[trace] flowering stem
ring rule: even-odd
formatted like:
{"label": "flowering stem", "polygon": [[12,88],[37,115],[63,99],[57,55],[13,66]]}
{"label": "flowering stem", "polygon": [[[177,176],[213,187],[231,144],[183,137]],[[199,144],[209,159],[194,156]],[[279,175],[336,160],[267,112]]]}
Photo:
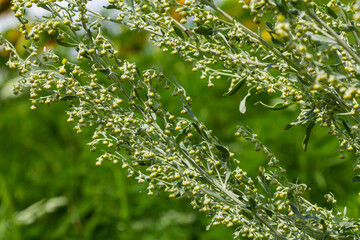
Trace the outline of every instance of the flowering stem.
{"label": "flowering stem", "polygon": [[356,62],[360,65],[360,58],[350,47],[346,42],[341,39],[337,33],[331,28],[322,20],[317,16],[315,12],[310,9],[307,9],[307,13],[322,26],[330,33],[332,37],[334,37],[339,44],[353,57]]}
{"label": "flowering stem", "polygon": [[[255,33],[237,21],[221,9],[214,4],[209,4],[212,8],[218,12],[230,21],[235,23],[239,27],[246,33],[250,36],[258,41],[270,50],[276,55],[288,63],[289,66],[295,70],[296,70],[296,72],[300,74],[301,70],[299,66],[293,62],[288,58],[282,54],[279,50],[274,47],[260,36]],[[301,75],[304,75],[310,82],[310,83],[314,82],[314,80],[309,74],[305,73]]]}

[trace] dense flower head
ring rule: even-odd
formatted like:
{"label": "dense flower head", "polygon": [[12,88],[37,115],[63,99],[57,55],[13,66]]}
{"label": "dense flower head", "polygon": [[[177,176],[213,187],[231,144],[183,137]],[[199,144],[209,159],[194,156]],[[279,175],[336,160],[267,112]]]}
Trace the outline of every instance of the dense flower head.
{"label": "dense flower head", "polygon": [[[287,125],[286,129],[299,124],[307,124],[303,146],[305,150],[312,127],[316,124],[328,128],[328,133],[338,138],[340,151],[354,151],[358,159],[354,164],[355,170],[360,170],[359,121],[360,74],[359,39],[358,31],[360,2],[347,6],[331,0],[326,6],[317,6],[314,1],[238,1],[241,5],[253,15],[255,24],[265,20],[270,41],[266,41],[261,33],[254,32],[219,8],[212,0],[193,0],[177,1],[173,0],[135,1],[110,0],[102,14],[87,8],[87,1],[35,0],[14,0],[12,9],[20,22],[19,30],[30,43],[26,46],[27,55],[22,59],[7,40],[0,36],[0,42],[10,54],[8,66],[18,70],[22,78],[14,88],[15,95],[29,89],[32,110],[40,104],[50,105],[59,101],[67,101],[71,104],[68,111],[68,122],[74,122],[77,133],[81,134],[85,128],[90,128],[94,135],[89,143],[90,151],[101,151],[102,155],[96,161],[97,166],[108,160],[127,170],[129,177],[135,177],[139,183],[146,183],[149,196],[160,190],[167,192],[170,198],[184,196],[189,197],[192,207],[212,218],[211,225],[223,225],[234,228],[235,238],[240,236],[257,239],[352,239],[358,237],[359,226],[340,212],[319,207],[306,200],[303,195],[309,188],[306,184],[288,182],[286,172],[272,152],[258,140],[257,135],[247,128],[240,125],[234,135],[254,143],[256,151],[262,151],[268,159],[267,167],[260,166],[258,176],[254,179],[243,170],[240,162],[228,148],[221,143],[204,124],[199,121],[191,109],[192,99],[174,77],[165,76],[160,69],[139,70],[135,63],[119,59],[117,50],[112,43],[102,32],[102,24],[109,21],[136,30],[148,32],[152,43],[166,52],[178,55],[185,60],[194,63],[193,71],[200,71],[210,88],[217,80],[228,79],[230,83],[229,90],[225,95],[232,95],[242,87],[247,87],[248,93],[240,105],[240,111],[245,114],[246,108],[245,103],[248,96],[264,92],[279,96],[282,102],[272,107],[260,102],[262,106],[278,110],[296,103],[302,107],[297,119]],[[76,54],[72,57],[66,57],[49,50],[39,50],[39,41],[45,37],[52,37],[59,45],[69,48]],[[26,8],[41,7],[51,14],[40,22],[34,21],[26,15]],[[179,112],[173,113],[164,108],[162,98],[170,94],[179,107]],[[336,201],[332,194],[326,194],[327,201],[335,205]]]}

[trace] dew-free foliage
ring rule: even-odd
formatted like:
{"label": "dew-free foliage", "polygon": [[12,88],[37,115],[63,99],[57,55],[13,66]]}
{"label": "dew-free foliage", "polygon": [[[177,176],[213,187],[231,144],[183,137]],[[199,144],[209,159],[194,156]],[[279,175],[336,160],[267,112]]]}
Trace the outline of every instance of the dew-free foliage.
{"label": "dew-free foliage", "polygon": [[[355,156],[353,176],[360,169],[359,120],[360,40],[359,36],[360,16],[360,0],[345,4],[335,1],[318,5],[315,1],[285,1],[281,0],[257,1],[237,1],[254,16],[254,23],[266,22],[267,32],[252,30],[224,11],[212,0],[153,0],[110,0],[101,14],[88,8],[87,1],[44,1],[40,0],[22,1],[14,0],[12,8],[21,24],[19,29],[29,42],[25,48],[28,54],[22,59],[8,40],[1,37],[0,42],[10,55],[7,65],[12,69],[18,69],[21,79],[14,87],[15,95],[29,88],[32,110],[42,104],[51,105],[60,101],[70,102],[67,121],[76,123],[75,130],[80,134],[87,128],[94,133],[88,143],[91,149],[102,153],[96,160],[97,166],[109,161],[121,166],[128,175],[147,185],[147,195],[165,191],[170,198],[187,197],[193,208],[212,218],[210,226],[224,225],[233,229],[235,238],[244,237],[256,239],[358,239],[360,234],[358,222],[347,217],[345,212],[338,211],[334,194],[325,194],[327,201],[333,205],[333,209],[327,209],[310,202],[303,195],[311,188],[306,184],[289,181],[279,159],[262,143],[251,129],[240,124],[234,135],[254,143],[255,151],[262,151],[268,159],[267,165],[259,166],[258,176],[249,176],[236,156],[198,118],[191,108],[196,104],[175,76],[164,74],[162,68],[155,63],[153,68],[142,70],[135,63],[119,58],[119,52],[103,33],[102,27],[109,23],[126,26],[135,31],[147,31],[151,42],[162,50],[193,64],[193,71],[201,71],[201,77],[195,81],[203,81],[210,87],[216,88],[216,81],[229,81],[229,89],[224,97],[231,97],[246,89],[238,108],[245,115],[248,99],[261,93],[279,97],[281,102],[271,106],[261,101],[257,103],[265,108],[280,111],[292,105],[299,105],[301,110],[297,118],[285,126],[285,130],[301,125],[306,125],[302,144],[304,151],[311,143],[311,130],[317,126],[325,127],[338,141],[342,159],[345,151],[353,151]],[[39,48],[39,40],[51,37],[59,44],[74,53],[72,57]],[[44,8],[50,14],[39,21],[27,17],[26,9],[35,7]],[[162,99],[173,95],[173,103],[179,111],[168,112]],[[357,182],[359,177],[355,176],[352,181]]]}

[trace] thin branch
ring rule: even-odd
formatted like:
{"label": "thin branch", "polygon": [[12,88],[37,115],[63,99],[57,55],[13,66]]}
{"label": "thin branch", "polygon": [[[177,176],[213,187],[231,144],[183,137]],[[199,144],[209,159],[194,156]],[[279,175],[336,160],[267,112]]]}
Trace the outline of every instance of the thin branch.
{"label": "thin branch", "polygon": [[358,64],[360,65],[360,58],[346,42],[329,26],[322,20],[317,16],[315,12],[310,9],[307,9],[307,13],[316,21],[328,31],[332,37],[336,39],[337,43],[341,45],[353,58],[357,63]]}

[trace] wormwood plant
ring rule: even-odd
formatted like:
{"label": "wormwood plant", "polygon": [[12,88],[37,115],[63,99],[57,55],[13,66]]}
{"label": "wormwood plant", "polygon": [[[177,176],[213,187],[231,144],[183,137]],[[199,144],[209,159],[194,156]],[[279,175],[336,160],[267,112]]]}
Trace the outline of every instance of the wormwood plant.
{"label": "wormwood plant", "polygon": [[[259,102],[263,107],[279,110],[293,104],[301,105],[301,111],[296,119],[287,125],[285,129],[302,124],[307,125],[303,146],[305,151],[313,125],[317,124],[328,129],[328,133],[337,138],[342,158],[344,151],[353,151],[356,158],[354,170],[360,170],[359,98],[360,94],[360,41],[359,37],[360,15],[360,1],[353,1],[346,5],[334,0],[320,5],[310,0],[267,0],[239,1],[253,16],[256,23],[265,22],[272,42],[265,41],[261,32],[254,32],[218,7],[214,0],[109,0],[101,14],[87,7],[87,0],[14,0],[12,9],[21,23],[19,30],[30,43],[25,47],[28,53],[25,58],[21,58],[11,44],[1,36],[0,42],[9,55],[8,67],[19,69],[21,80],[14,87],[15,94],[30,88],[31,109],[36,109],[39,104],[50,105],[59,101],[69,101],[68,122],[76,122],[75,128],[79,134],[86,128],[90,128],[94,133],[90,142],[91,150],[104,153],[97,159],[96,164],[101,165],[103,161],[111,161],[115,164],[119,164],[141,183],[147,183],[148,196],[157,191],[165,191],[172,198],[186,195],[194,208],[212,218],[211,227],[222,224],[234,228],[234,236],[258,239],[360,239],[359,223],[348,218],[336,208],[336,201],[331,193],[324,196],[335,208],[328,210],[306,200],[303,195],[309,188],[304,184],[290,182],[273,153],[259,141],[256,134],[246,127],[240,126],[234,135],[255,143],[255,151],[262,151],[268,158],[268,166],[259,166],[258,176],[248,176],[237,159],[205,125],[197,119],[191,108],[192,100],[180,83],[156,69],[139,70],[135,64],[118,58],[118,52],[110,41],[102,33],[102,25],[110,22],[128,27],[134,30],[148,32],[152,43],[166,52],[179,55],[183,59],[194,64],[193,71],[202,71],[201,79],[207,79],[208,86],[213,86],[213,79],[229,79],[231,83],[227,95],[233,95],[241,88],[248,88],[248,93],[240,103],[239,111],[245,114],[247,97],[264,91],[270,95],[280,93],[282,102],[272,106]],[[39,40],[48,37],[55,38],[58,44],[71,49],[74,54],[73,58],[58,55],[53,52],[39,49]],[[173,96],[182,111],[171,113],[163,107],[161,98],[169,94]],[[33,7],[41,7],[49,12],[49,16],[40,20],[28,19],[26,10]],[[352,181],[358,181],[360,177],[356,175]]]}

